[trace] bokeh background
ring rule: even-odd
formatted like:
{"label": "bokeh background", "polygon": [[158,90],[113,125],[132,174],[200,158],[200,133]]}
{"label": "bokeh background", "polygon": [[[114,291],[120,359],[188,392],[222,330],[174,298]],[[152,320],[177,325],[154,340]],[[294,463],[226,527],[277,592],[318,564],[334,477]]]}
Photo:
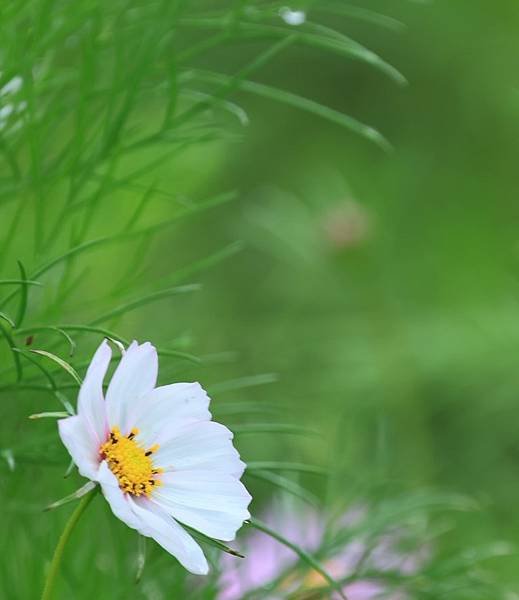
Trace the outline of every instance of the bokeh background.
{"label": "bokeh background", "polygon": [[[90,179],[67,206],[69,176],[77,182],[86,161],[78,134],[97,136],[92,114],[114,94],[113,115],[125,98],[117,87],[117,66],[130,73],[119,85],[143,85],[128,127],[154,128],[170,91],[165,74],[178,67],[177,57],[208,38],[209,32],[189,28],[189,16],[170,63],[142,52],[133,63],[130,49],[104,64],[102,44],[89,46],[90,34],[78,33],[67,41],[45,40],[54,54],[40,65],[44,78],[57,86],[29,93],[20,112],[31,114],[20,128],[2,124],[1,279],[19,278],[18,258],[29,273],[77,244],[126,230],[163,224],[188,212],[158,233],[97,245],[42,276],[43,289],[31,288],[23,330],[11,332],[18,344],[56,351],[81,372],[100,335],[78,332],[76,356],[68,358],[66,341],[51,331],[30,332],[30,327],[90,323],[126,302],[178,284],[202,284],[200,290],[161,299],[100,323],[125,338],[150,339],[168,351],[201,357],[201,365],[177,356],[163,356],[162,380],[198,378],[212,392],[217,416],[242,432],[236,439],[246,461],[288,460],[327,465],[333,472],[331,483],[310,475],[300,477],[306,488],[322,501],[430,491],[455,493],[474,499],[474,510],[446,517],[448,526],[438,542],[439,554],[492,548],[519,538],[518,494],[519,287],[517,177],[519,102],[516,61],[518,51],[519,7],[514,0],[437,0],[430,2],[367,0],[356,5],[389,16],[391,20],[352,18],[342,5],[316,1],[312,6],[290,6],[368,46],[405,75],[409,85],[400,85],[372,65],[315,47],[293,44],[249,78],[312,100],[375,127],[391,143],[391,150],[306,111],[237,88],[230,97],[241,109],[213,105],[219,136],[210,129],[204,141],[181,142],[159,163],[162,147],[143,144],[120,160],[110,162],[125,145],[119,139],[86,177]],[[8,346],[2,348],[1,479],[2,598],[37,598],[44,568],[69,509],[43,514],[40,508],[78,487],[78,475],[63,480],[68,458],[57,442],[53,420],[28,421],[28,414],[60,408],[55,398],[29,386],[42,374],[26,362],[27,387],[16,386]],[[176,580],[161,552],[152,550],[147,588],[123,587],[120,581],[130,580],[135,538],[98,503],[80,526],[70,548],[62,598],[173,598]],[[25,15],[7,10],[3,76],[9,79],[28,70],[27,62],[45,51],[34,43],[53,19],[83,19],[89,10],[102,21],[103,6],[79,2],[77,13],[56,3],[33,2]],[[237,40],[186,59],[190,67],[232,74],[266,49],[263,41]],[[481,567],[512,594],[519,594],[516,556],[513,548],[507,556],[491,557]],[[247,431],[274,419],[318,431],[320,436]],[[74,121],[81,92],[87,90],[93,72],[103,93],[82,103],[83,116]],[[250,477],[257,511],[269,501],[270,484]],[[193,2],[182,9],[232,11],[248,4]],[[46,158],[59,154],[60,139],[67,144],[66,162],[47,177]],[[235,197],[203,211],[192,208],[232,190]],[[193,124],[183,135],[204,137],[206,122]],[[41,19],[41,28],[16,41],[20,29]],[[178,110],[203,97],[201,90],[178,100]],[[125,38],[113,23],[99,35]],[[139,11],[139,3],[118,3],[118,10]],[[132,70],[140,59],[146,76],[138,78]],[[16,297],[0,311],[17,313]],[[74,389],[62,390],[74,404]],[[16,102],[4,92],[3,106]],[[47,108],[39,116],[39,97]],[[150,18],[147,27],[162,27]]]}

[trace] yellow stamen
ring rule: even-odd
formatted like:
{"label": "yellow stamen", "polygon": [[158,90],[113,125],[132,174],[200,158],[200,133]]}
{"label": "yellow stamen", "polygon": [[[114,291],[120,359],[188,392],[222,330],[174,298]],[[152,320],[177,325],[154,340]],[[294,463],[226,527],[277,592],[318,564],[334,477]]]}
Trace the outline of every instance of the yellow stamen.
{"label": "yellow stamen", "polygon": [[161,481],[154,476],[161,473],[163,469],[154,467],[151,455],[158,450],[159,444],[153,445],[150,449],[146,450],[140,446],[134,438],[140,431],[134,427],[126,437],[122,435],[118,427],[114,427],[111,431],[108,440],[100,448],[99,452],[106,461],[110,469],[117,478],[122,491],[136,496],[145,495],[149,496],[153,488],[161,485]]}

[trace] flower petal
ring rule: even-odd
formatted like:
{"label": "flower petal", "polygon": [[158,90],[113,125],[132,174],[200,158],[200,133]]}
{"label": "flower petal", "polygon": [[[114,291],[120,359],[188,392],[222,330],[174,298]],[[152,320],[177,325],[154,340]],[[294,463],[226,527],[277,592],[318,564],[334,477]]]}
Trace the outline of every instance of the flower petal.
{"label": "flower petal", "polygon": [[161,476],[162,486],[153,491],[153,500],[166,510],[179,521],[209,536],[225,541],[234,540],[237,531],[250,516],[247,508],[252,498],[242,483],[236,477],[212,471],[193,470],[166,473]]}
{"label": "flower petal", "polygon": [[99,466],[99,445],[95,436],[86,422],[81,415],[77,415],[58,420],[58,424],[59,434],[63,443],[67,449],[78,469],[81,475],[95,481],[97,478],[97,474]]}
{"label": "flower petal", "polygon": [[186,531],[171,517],[160,508],[145,498],[134,499],[131,495],[123,493],[119,487],[117,479],[104,461],[100,465],[98,480],[101,485],[102,491],[114,515],[131,528],[135,529],[144,536],[151,537],[168,552],[177,558],[184,567],[195,574],[208,574],[208,564],[200,547]]}
{"label": "flower petal", "polygon": [[[355,598],[355,600],[374,600],[386,597],[387,591],[383,585],[375,581],[365,580],[360,580],[344,586],[344,593],[350,598]],[[403,596],[393,595],[389,596],[393,600],[398,600],[399,597],[403,600]],[[335,597],[339,597],[338,593]]]}
{"label": "flower petal", "polygon": [[104,460],[100,465],[97,479],[100,483],[103,494],[108,502],[113,513],[117,517],[130,527],[140,531],[143,525],[140,519],[135,515],[129,502],[129,496],[123,493],[119,486],[118,480],[108,467],[107,463]]}
{"label": "flower petal", "polygon": [[129,430],[128,417],[131,411],[135,410],[136,404],[141,398],[155,387],[158,370],[158,361],[156,349],[148,342],[141,345],[134,341],[129,347],[120,362],[110,382],[106,396],[106,404],[109,427],[118,426],[123,434],[127,434]]}
{"label": "flower petal", "polygon": [[158,506],[146,498],[133,499],[129,497],[129,502],[134,512],[144,525],[139,531],[144,535],[152,538],[167,551],[178,559],[182,565],[192,573],[203,575],[207,574],[209,569],[207,561],[200,547],[195,541],[177,522]]}
{"label": "flower petal", "polygon": [[105,441],[108,434],[108,427],[103,392],[103,380],[109,365],[112,353],[107,341],[103,340],[93,357],[88,369],[83,383],[79,391],[78,404],[78,414],[83,418],[86,425],[92,434],[98,440],[98,446]]}
{"label": "flower petal", "polygon": [[224,426],[212,421],[194,423],[178,430],[172,425],[171,437],[164,441],[154,456],[154,464],[168,470],[181,471],[185,470],[200,469],[229,474],[239,478],[243,472],[246,465],[239,459],[239,454],[232,444],[233,433]]}
{"label": "flower petal", "polygon": [[139,428],[140,433],[138,437],[139,441],[145,448],[157,443],[161,444],[181,428],[193,423],[201,421],[208,421],[212,418],[208,408],[210,399],[199,383],[193,383],[178,383],[156,388],[144,397],[135,412],[135,417],[131,418],[130,426]]}

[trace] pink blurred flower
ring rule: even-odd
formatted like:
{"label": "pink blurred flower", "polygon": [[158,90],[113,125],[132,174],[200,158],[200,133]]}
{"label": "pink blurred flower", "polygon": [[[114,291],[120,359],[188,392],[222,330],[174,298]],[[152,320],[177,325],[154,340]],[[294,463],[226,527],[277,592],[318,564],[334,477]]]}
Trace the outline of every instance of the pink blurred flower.
{"label": "pink blurred flower", "polygon": [[[279,585],[268,596],[268,600],[281,600],[297,590],[308,592],[308,599],[317,600],[318,596],[311,595],[312,589],[318,593],[319,588],[326,587],[326,582],[320,574],[311,570],[295,570],[283,577],[283,573],[297,563],[297,557],[291,550],[264,533],[254,530],[243,540],[241,548],[246,558],[239,561],[227,555],[222,556],[222,570],[218,600],[240,600],[249,592],[258,588],[264,588],[281,577]],[[385,533],[374,541],[361,536],[350,537],[333,555],[322,561],[329,574],[337,580],[353,576],[361,562],[374,574],[368,578],[354,580],[344,586],[344,590],[349,600],[406,600],[408,596],[402,591],[391,590],[384,582],[384,574],[391,572],[405,576],[414,574],[420,570],[429,557],[429,548],[419,548],[415,551],[405,553],[398,549],[399,544],[405,537],[405,531],[401,529]],[[324,516],[312,509],[297,509],[276,501],[265,514],[263,520],[271,527],[289,540],[311,553],[319,549],[325,533]],[[339,526],[350,530],[359,525],[370,515],[365,505],[349,509],[340,521]],[[331,596],[335,599],[340,597],[336,594]]]}
{"label": "pink blurred flower", "polygon": [[329,245],[336,250],[343,250],[358,247],[371,237],[373,227],[372,221],[369,214],[363,206],[353,200],[346,200],[329,209],[323,216],[321,224],[325,238]]}

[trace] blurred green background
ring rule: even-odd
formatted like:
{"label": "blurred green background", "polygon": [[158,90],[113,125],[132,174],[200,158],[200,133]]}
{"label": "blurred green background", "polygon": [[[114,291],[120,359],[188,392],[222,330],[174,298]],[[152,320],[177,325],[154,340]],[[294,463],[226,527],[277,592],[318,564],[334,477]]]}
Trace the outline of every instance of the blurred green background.
{"label": "blurred green background", "polygon": [[[217,416],[231,424],[264,423],[279,408],[282,422],[309,426],[323,433],[322,439],[268,433],[238,437],[245,460],[290,460],[331,465],[335,473],[333,493],[345,498],[388,490],[446,490],[468,495],[479,503],[478,511],[456,516],[456,527],[441,539],[445,553],[518,539],[519,437],[517,414],[519,327],[517,160],[519,140],[519,93],[517,82],[519,7],[514,0],[470,0],[422,2],[368,0],[357,4],[392,17],[405,26],[389,27],[336,14],[317,0],[309,12],[316,21],[347,33],[397,67],[410,83],[402,87],[371,66],[311,47],[289,47],[250,78],[308,98],[376,127],[394,147],[390,152],[318,116],[237,90],[231,98],[248,113],[249,124],[243,127],[232,115],[220,114],[225,136],[178,151],[130,187],[119,187],[99,201],[85,240],[109,235],[132,215],[146,188],[155,187],[142,222],[149,225],[166,221],[194,202],[236,189],[235,200],[192,215],[154,238],[97,248],[76,259],[64,285],[56,275],[42,291],[32,290],[25,325],[88,322],[119,304],[126,290],[147,293],[178,283],[202,283],[202,290],[149,305],[104,324],[127,338],[145,339],[205,358],[200,367],[178,359],[162,367],[163,380],[197,378],[212,391]],[[3,598],[36,598],[44,561],[50,555],[65,514],[39,514],[38,508],[76,489],[63,475],[67,459],[59,447],[43,466],[37,463],[54,434],[54,423],[27,421],[27,414],[57,407],[55,399],[22,389],[2,392],[1,448],[14,450],[37,436],[42,444],[12,471],[4,463],[0,482],[1,500],[7,519],[2,526],[2,546],[13,555],[2,563],[2,581],[18,581],[4,585]],[[108,581],[124,578],[131,558],[103,563],[108,544],[134,540],[121,524],[111,524],[107,509],[96,505],[101,553],[78,532],[62,598],[128,598],[128,590],[101,595]],[[13,238],[2,259],[2,276],[18,277],[16,259],[21,259],[30,274],[39,263],[32,242],[34,219],[43,218],[47,235],[59,213],[66,186],[57,178],[44,186],[41,213],[32,208],[32,194],[19,187],[0,207],[0,235]],[[233,73],[259,52],[259,44],[245,42],[219,47],[192,60],[193,67]],[[513,555],[484,563],[494,576],[518,594],[517,557]],[[139,105],[139,121],[155,122],[162,100],[159,92]],[[229,247],[228,257],[203,270],[188,266]],[[151,569],[171,585],[166,558],[157,551]],[[258,414],[234,415],[224,405],[249,401]],[[120,174],[144,164],[145,149],[118,167]],[[86,359],[100,338],[81,337],[81,359]],[[65,250],[69,243],[67,225],[57,230],[56,245]],[[254,482],[257,508],[267,500],[268,488]],[[91,562],[97,576],[82,587],[82,577],[92,578],[81,565],[82,557]],[[42,348],[57,338],[47,332],[35,337],[34,347]],[[325,495],[319,478],[303,481],[314,494]],[[74,64],[74,55],[62,54],[57,62]],[[18,205],[28,204],[13,230]],[[1,357],[10,365],[10,353],[3,348]],[[58,300],[71,283],[70,292],[62,304]]]}

